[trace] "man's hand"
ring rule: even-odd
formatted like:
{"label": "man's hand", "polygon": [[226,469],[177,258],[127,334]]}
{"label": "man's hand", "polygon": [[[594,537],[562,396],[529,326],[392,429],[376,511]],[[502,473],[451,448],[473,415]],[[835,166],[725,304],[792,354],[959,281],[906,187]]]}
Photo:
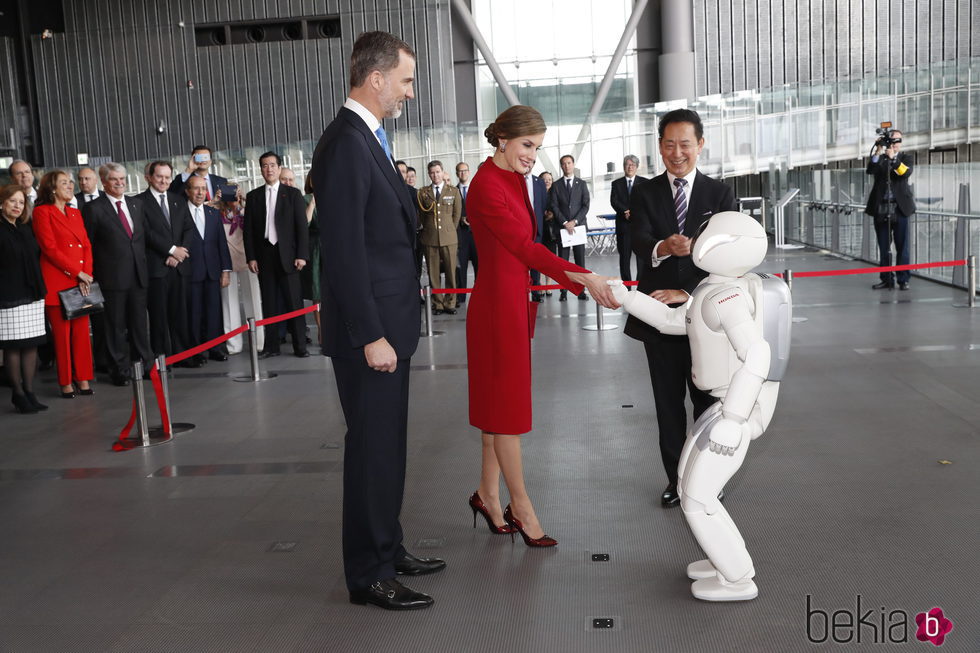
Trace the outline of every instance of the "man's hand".
{"label": "man's hand", "polygon": [[626,220],[630,220],[630,210],[628,209],[623,212],[624,213],[624,217]]}
{"label": "man's hand", "polygon": [[364,351],[367,364],[372,369],[381,372],[395,372],[397,365],[397,356],[395,351],[384,337],[368,344],[364,347]]}
{"label": "man's hand", "polygon": [[674,304],[680,304],[684,303],[688,300],[689,296],[685,291],[677,289],[662,289],[653,291],[650,296],[660,302],[667,305]]}
{"label": "man's hand", "polygon": [[197,163],[194,159],[194,155],[192,154],[189,159],[188,164],[185,170],[189,175],[194,173],[197,169]]}
{"label": "man's hand", "polygon": [[256,260],[249,260],[247,263],[249,270],[253,273],[258,274],[259,270],[258,264]]}
{"label": "man's hand", "polygon": [[576,220],[573,219],[568,221],[563,225],[570,235],[574,235],[576,224]]}
{"label": "man's hand", "polygon": [[307,262],[303,259],[295,259],[294,262],[294,266],[296,270],[301,270],[305,267],[306,263]]}
{"label": "man's hand", "polygon": [[221,275],[220,282],[220,288],[227,288],[230,284],[230,271],[223,271]]}
{"label": "man's hand", "polygon": [[184,247],[178,245],[170,256],[175,259],[179,262],[182,262],[188,258],[190,254],[188,250]]}
{"label": "man's hand", "polygon": [[691,239],[681,234],[674,234],[661,242],[656,253],[657,257],[662,257],[667,255],[678,256],[690,256]]}
{"label": "man's hand", "polygon": [[179,265],[180,261],[179,261],[173,256],[168,256],[165,263],[169,267],[175,268]]}

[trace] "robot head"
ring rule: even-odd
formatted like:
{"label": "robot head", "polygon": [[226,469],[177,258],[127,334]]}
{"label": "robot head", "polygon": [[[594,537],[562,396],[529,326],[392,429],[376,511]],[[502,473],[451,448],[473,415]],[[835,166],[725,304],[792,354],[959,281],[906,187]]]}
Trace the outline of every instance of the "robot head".
{"label": "robot head", "polygon": [[692,242],[691,249],[692,260],[696,266],[710,273],[733,277],[741,276],[761,263],[766,255],[768,244],[767,234],[759,222],[750,216],[735,211],[726,211],[714,215],[702,225]]}

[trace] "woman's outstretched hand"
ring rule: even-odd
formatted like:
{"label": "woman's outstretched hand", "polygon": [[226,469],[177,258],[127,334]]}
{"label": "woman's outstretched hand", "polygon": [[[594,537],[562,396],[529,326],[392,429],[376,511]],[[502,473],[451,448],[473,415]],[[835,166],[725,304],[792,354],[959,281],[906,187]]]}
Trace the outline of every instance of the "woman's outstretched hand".
{"label": "woman's outstretched hand", "polygon": [[586,273],[568,272],[567,275],[572,281],[585,285],[592,297],[603,307],[613,310],[617,309],[621,306],[616,300],[610,287],[608,282],[618,278],[604,276],[593,273],[585,274]]}

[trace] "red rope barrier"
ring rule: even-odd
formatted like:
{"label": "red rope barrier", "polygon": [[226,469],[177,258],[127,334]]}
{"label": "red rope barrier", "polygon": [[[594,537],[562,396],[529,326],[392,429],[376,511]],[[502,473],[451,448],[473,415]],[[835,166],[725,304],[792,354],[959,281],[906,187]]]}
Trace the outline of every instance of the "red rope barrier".
{"label": "red rope barrier", "polygon": [[[886,272],[910,270],[930,268],[963,266],[967,264],[967,260],[955,260],[953,261],[948,261],[928,263],[899,265],[883,267],[873,267],[849,269],[822,271],[792,272],[794,278],[837,276]],[[783,276],[779,272],[776,276]]]}
{"label": "red rope barrier", "polygon": [[263,326],[273,324],[307,314],[319,309],[319,304],[314,304],[308,307],[272,317],[263,319],[256,322],[256,326]]}

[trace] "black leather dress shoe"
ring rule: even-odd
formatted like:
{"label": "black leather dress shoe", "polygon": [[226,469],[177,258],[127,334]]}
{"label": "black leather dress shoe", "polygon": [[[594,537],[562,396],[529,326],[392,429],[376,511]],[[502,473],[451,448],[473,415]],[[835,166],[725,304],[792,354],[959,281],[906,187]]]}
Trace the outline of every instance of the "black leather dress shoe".
{"label": "black leather dress shoe", "polygon": [[899,284],[899,290],[904,291],[910,290],[909,289],[909,282],[903,282]]}
{"label": "black leather dress shoe", "polygon": [[873,285],[872,288],[876,290],[883,289],[894,289],[894,284],[886,281],[882,281]]}
{"label": "black leather dress shoe", "polygon": [[540,291],[532,291],[531,296],[531,301],[541,303],[545,300],[544,299]]}
{"label": "black leather dress shoe", "polygon": [[121,387],[126,386],[130,384],[130,379],[126,377],[120,376],[113,376],[112,379],[112,384],[116,386]]}
{"label": "black leather dress shoe", "polygon": [[350,603],[359,605],[372,604],[388,610],[403,610],[422,609],[431,606],[434,602],[432,598],[425,594],[411,590],[394,579],[377,581],[367,588],[350,592]]}
{"label": "black leather dress shoe", "polygon": [[271,352],[273,351],[268,352],[262,351],[258,356],[259,359],[265,359],[278,356],[280,355],[280,352]]}
{"label": "black leather dress shoe", "polygon": [[432,311],[432,314],[435,315],[439,315],[443,313],[443,310],[438,308],[434,308]]}
{"label": "black leather dress shoe", "polygon": [[228,360],[228,356],[222,353],[218,352],[209,352],[209,358],[213,361],[224,362]]}
{"label": "black leather dress shoe", "polygon": [[306,358],[310,356],[309,351],[305,350],[302,351],[294,352],[294,356],[298,358]]}
{"label": "black leather dress shoe", "polygon": [[442,313],[450,315],[456,315],[458,311],[454,308],[450,308],[448,309],[443,309]]}
{"label": "black leather dress shoe", "polygon": [[579,301],[588,301],[589,297],[585,291],[584,291],[577,297]]}
{"label": "black leather dress shoe", "polygon": [[667,508],[673,507],[679,505],[680,499],[676,486],[673,484],[669,484],[662,493],[661,499],[662,507]]}
{"label": "black leather dress shoe", "polygon": [[559,301],[563,302],[567,301],[567,291],[565,290],[561,290],[560,293],[559,297]]}
{"label": "black leather dress shoe", "polygon": [[395,570],[397,575],[423,575],[438,572],[446,567],[446,563],[442,559],[434,558],[418,558],[410,554],[406,553],[402,558],[395,561]]}

